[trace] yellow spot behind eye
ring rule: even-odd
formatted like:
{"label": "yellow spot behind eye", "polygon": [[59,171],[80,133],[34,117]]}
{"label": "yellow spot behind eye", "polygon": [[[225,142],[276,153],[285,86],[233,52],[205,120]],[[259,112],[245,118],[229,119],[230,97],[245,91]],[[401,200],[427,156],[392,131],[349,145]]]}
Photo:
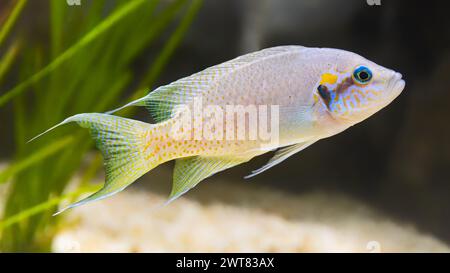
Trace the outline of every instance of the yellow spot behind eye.
{"label": "yellow spot behind eye", "polygon": [[327,73],[326,73],[322,75],[321,79],[320,84],[335,84],[337,81],[337,76],[333,74]]}

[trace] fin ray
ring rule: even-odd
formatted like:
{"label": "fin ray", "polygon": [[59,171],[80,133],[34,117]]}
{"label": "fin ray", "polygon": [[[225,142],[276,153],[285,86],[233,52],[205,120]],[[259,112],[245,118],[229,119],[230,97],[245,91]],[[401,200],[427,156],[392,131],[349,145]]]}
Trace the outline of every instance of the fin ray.
{"label": "fin ray", "polygon": [[182,158],[176,160],[173,178],[173,184],[171,193],[169,199],[166,203],[167,204],[171,202],[195,186],[204,179],[211,176],[216,173],[243,163],[248,161],[254,156],[236,157],[210,157],[194,156],[192,157]]}
{"label": "fin ray", "polygon": [[146,141],[145,132],[153,125],[138,121],[114,116],[106,114],[94,113],[87,113],[73,116],[65,120],[62,124],[70,122],[77,122],[81,127],[88,128],[103,156],[105,168],[105,175],[106,179],[103,188],[88,197],[70,205],[57,213],[58,214],[67,209],[105,198],[121,191],[154,167],[145,160],[143,147]]}
{"label": "fin ray", "polygon": [[311,141],[303,142],[289,146],[288,146],[277,151],[276,152],[274,156],[269,160],[269,162],[260,168],[255,170],[250,174],[244,177],[245,179],[250,178],[267,170],[280,163],[288,158],[293,155],[301,151],[316,142],[318,140],[315,140]]}

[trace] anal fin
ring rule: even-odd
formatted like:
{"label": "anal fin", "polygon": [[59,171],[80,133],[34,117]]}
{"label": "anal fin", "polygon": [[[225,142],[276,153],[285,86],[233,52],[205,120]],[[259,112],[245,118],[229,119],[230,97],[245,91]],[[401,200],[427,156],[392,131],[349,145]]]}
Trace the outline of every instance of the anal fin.
{"label": "anal fin", "polygon": [[175,165],[173,177],[173,184],[171,193],[169,199],[166,203],[167,204],[174,200],[195,186],[204,179],[211,176],[216,173],[243,163],[249,161],[254,155],[247,155],[249,156],[237,157],[230,156],[228,157],[212,157],[196,156],[177,159]]}

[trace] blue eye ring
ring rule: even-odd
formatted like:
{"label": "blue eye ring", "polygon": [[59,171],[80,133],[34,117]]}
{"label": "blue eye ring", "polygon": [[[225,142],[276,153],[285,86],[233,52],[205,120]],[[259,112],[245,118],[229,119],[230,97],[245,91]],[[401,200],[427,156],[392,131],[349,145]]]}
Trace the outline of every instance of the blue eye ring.
{"label": "blue eye ring", "polygon": [[373,76],[373,75],[370,69],[364,66],[359,66],[357,67],[356,67],[352,75],[353,80],[357,83],[360,84],[364,85],[368,84],[371,80]]}

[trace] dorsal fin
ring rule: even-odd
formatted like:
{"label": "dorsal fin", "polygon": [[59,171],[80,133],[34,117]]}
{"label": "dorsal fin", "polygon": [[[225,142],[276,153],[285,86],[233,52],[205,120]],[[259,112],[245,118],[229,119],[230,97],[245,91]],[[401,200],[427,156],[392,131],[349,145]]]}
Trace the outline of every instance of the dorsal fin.
{"label": "dorsal fin", "polygon": [[304,48],[300,46],[280,46],[265,49],[244,55],[218,65],[213,66],[190,76],[183,78],[172,83],[158,88],[144,97],[129,103],[124,106],[109,112],[111,114],[126,107],[134,105],[137,106],[145,106],[150,112],[153,118],[157,123],[172,118],[176,113],[176,106],[182,104],[187,104],[195,98],[200,96],[210,89],[210,87],[222,77],[228,74],[253,63],[269,58],[296,51]]}

